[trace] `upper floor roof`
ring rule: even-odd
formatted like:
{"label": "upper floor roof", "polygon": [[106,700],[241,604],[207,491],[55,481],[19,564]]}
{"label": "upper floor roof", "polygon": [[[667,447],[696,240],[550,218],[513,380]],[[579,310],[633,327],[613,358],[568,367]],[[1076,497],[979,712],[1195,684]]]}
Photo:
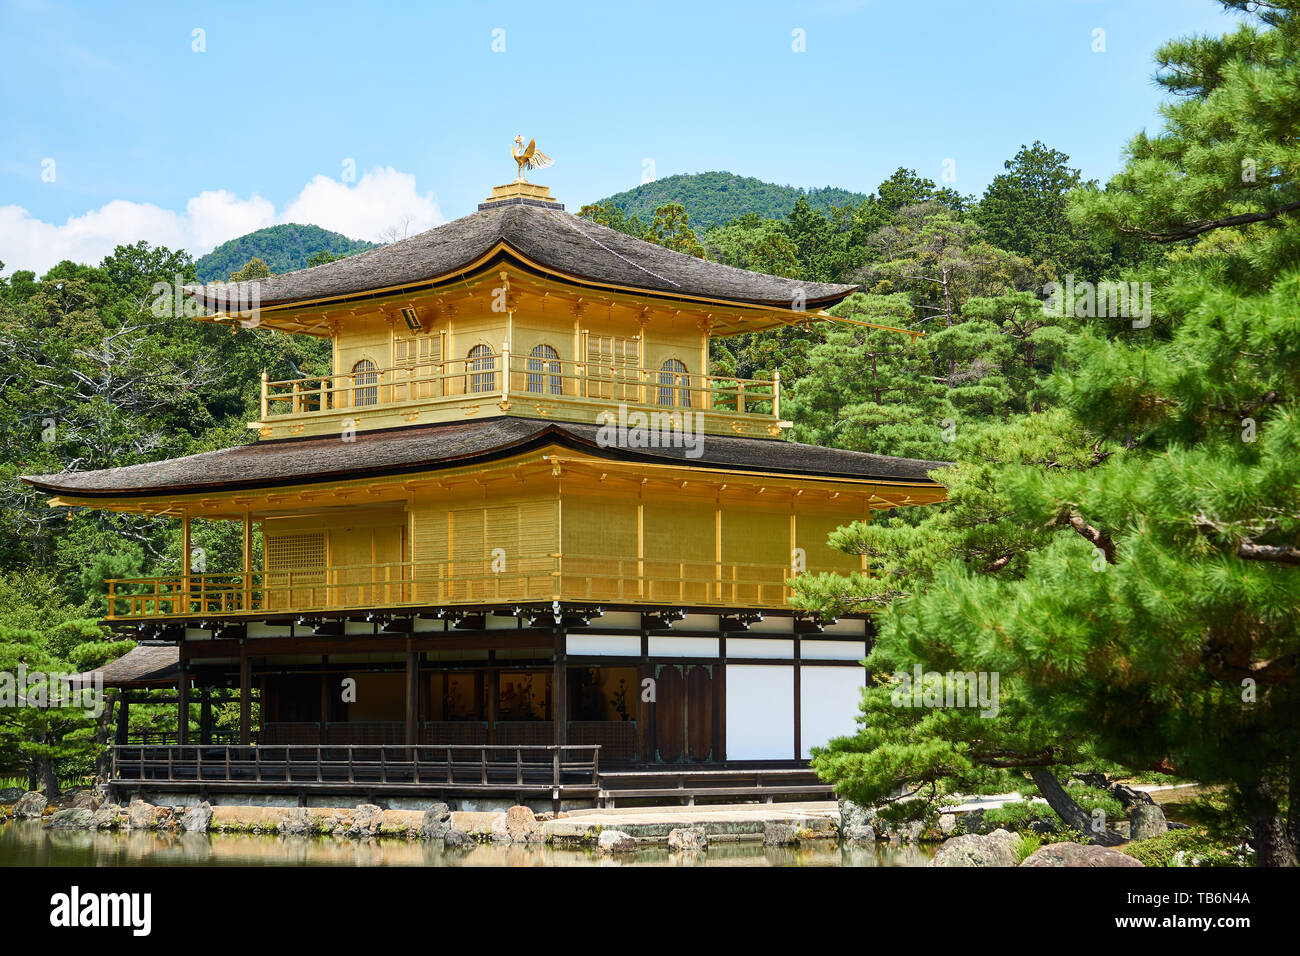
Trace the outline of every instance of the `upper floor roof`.
{"label": "upper floor roof", "polygon": [[497,418],[358,433],[350,443],[333,436],[262,441],[174,459],[92,471],[23,477],[38,490],[77,499],[150,497],[162,494],[207,493],[226,494],[241,490],[416,473],[477,464],[555,445],[609,460],[809,478],[887,483],[938,488],[929,473],[950,463],[892,457],[778,440],[706,435],[694,451],[683,446],[642,447],[610,446],[603,440],[600,427],[584,423],[562,423],[505,416]]}
{"label": "upper floor roof", "polygon": [[561,205],[517,198],[484,203],[479,211],[417,235],[323,265],[246,283],[215,283],[185,289],[211,312],[241,312],[253,298],[254,286],[260,309],[353,301],[453,282],[507,258],[526,268],[584,286],[695,300],[801,311],[827,308],[845,299],[857,286],[796,280],[749,271],[686,255],[568,214]]}

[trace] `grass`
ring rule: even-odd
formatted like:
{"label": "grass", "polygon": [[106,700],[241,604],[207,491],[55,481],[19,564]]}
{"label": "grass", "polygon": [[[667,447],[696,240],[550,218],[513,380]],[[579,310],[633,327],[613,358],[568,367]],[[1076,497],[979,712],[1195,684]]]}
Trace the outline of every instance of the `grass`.
{"label": "grass", "polygon": [[[1216,838],[1200,828],[1170,830],[1159,836],[1127,844],[1122,848],[1124,852],[1136,858],[1149,867],[1194,866],[1253,866],[1253,854],[1239,852],[1236,845]],[[1175,862],[1175,855],[1182,851],[1180,862]]]}

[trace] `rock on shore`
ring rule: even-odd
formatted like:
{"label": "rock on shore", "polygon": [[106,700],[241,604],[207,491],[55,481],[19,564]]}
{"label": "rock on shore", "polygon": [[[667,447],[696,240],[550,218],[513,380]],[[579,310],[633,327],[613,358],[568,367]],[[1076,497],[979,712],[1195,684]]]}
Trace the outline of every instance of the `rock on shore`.
{"label": "rock on shore", "polygon": [[1069,842],[1063,842],[1043,846],[1027,857],[1021,865],[1027,867],[1144,867],[1143,863],[1137,859],[1115,849],[1093,845],[1085,845]]}
{"label": "rock on shore", "polygon": [[1018,865],[1019,838],[1007,830],[998,829],[987,835],[971,834],[955,837],[944,842],[929,865],[936,867],[1013,867]]}

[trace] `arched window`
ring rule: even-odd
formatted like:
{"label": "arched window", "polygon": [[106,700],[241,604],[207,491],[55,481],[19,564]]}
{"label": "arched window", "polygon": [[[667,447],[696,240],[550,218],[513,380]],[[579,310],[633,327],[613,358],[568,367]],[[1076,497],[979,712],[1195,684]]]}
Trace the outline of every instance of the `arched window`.
{"label": "arched window", "polygon": [[659,383],[657,404],[661,406],[670,406],[691,407],[690,380],[685,365],[679,360],[669,359],[662,364],[659,374]]}
{"label": "arched window", "polygon": [[378,391],[377,387],[378,375],[374,363],[367,359],[362,359],[355,364],[352,369],[353,397],[353,406],[375,405],[378,400]]}
{"label": "arched window", "polygon": [[527,391],[537,393],[547,393],[553,395],[562,395],[561,365],[557,351],[549,345],[541,344],[534,347],[530,352],[527,364],[528,373],[527,380]]}
{"label": "arched window", "polygon": [[473,393],[487,393],[496,391],[495,361],[496,357],[490,346],[481,344],[473,347],[468,354],[468,358],[470,386],[469,391]]}

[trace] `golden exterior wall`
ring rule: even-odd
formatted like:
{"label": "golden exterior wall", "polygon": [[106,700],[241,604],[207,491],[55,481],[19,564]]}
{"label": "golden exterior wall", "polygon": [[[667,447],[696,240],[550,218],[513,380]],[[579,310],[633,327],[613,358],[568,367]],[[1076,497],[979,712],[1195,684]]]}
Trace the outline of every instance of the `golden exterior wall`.
{"label": "golden exterior wall", "polygon": [[125,618],[236,614],[552,601],[779,609],[788,607],[789,579],[799,573],[861,571],[864,559],[832,550],[825,539],[834,528],[869,517],[874,510],[941,500],[944,490],[936,485],[794,477],[604,459],[551,446],[508,459],[437,472],[218,496],[209,495],[115,505],[123,510],[242,521],[261,526],[265,546],[259,560],[242,572],[111,582],[112,617]]}

